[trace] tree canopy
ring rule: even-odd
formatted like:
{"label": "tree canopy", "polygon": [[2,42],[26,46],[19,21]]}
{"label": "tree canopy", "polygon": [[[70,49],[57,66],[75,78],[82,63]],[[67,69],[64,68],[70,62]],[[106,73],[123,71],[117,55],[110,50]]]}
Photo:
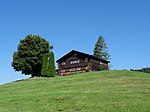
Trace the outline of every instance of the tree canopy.
{"label": "tree canopy", "polygon": [[145,67],[147,68],[135,69],[130,69],[130,71],[135,71],[147,73],[150,73],[150,67]]}
{"label": "tree canopy", "polygon": [[20,40],[20,44],[18,46],[17,51],[14,52],[13,55],[12,67],[16,70],[14,71],[21,71],[21,73],[27,75],[31,75],[32,77],[37,76],[35,77],[41,76],[42,64],[43,59],[42,59],[44,54],[46,53],[50,53],[49,52],[52,48],[53,50],[53,46],[50,45],[48,41],[45,40],[45,39],[38,35],[28,35],[22,40]]}
{"label": "tree canopy", "polygon": [[106,60],[109,60],[110,58],[110,56],[107,50],[108,48],[104,39],[103,36],[99,36],[98,39],[97,43],[95,44],[94,53],[93,55],[98,58]]}

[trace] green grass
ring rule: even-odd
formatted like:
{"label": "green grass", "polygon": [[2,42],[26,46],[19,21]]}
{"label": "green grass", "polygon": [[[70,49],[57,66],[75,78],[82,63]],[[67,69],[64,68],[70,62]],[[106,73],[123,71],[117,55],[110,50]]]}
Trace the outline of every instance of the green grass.
{"label": "green grass", "polygon": [[80,74],[69,76],[50,78],[39,78],[23,80],[23,81],[14,82],[0,86],[0,112],[62,112],[119,112],[150,112],[150,74],[140,73],[141,72],[119,71],[103,71],[99,72],[92,72]]}

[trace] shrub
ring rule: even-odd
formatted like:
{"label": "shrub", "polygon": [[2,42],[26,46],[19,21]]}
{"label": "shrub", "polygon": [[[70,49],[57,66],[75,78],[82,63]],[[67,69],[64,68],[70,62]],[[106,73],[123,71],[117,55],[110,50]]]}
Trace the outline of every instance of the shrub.
{"label": "shrub", "polygon": [[97,71],[105,70],[109,70],[107,67],[103,66],[98,66],[97,69]]}

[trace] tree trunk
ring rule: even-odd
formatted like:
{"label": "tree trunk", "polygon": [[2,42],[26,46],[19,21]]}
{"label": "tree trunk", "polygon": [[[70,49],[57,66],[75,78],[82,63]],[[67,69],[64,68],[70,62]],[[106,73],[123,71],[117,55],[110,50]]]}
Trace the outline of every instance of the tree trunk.
{"label": "tree trunk", "polygon": [[32,67],[32,72],[31,77],[40,77],[41,75],[42,65],[40,65],[42,64],[38,65]]}

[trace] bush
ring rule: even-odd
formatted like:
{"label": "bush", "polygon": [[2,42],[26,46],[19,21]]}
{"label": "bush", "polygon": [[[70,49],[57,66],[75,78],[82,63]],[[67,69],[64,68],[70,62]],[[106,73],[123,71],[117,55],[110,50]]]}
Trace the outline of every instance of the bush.
{"label": "bush", "polygon": [[41,76],[46,77],[54,77],[56,75],[55,72],[55,68],[54,57],[54,53],[52,52],[48,52],[50,53],[44,54],[43,58],[43,62],[42,67]]}
{"label": "bush", "polygon": [[107,67],[103,66],[98,66],[97,69],[97,71],[105,70],[109,70]]}
{"label": "bush", "polygon": [[147,73],[150,73],[150,67],[146,67],[148,68],[136,69],[130,69],[130,71],[135,71]]}

